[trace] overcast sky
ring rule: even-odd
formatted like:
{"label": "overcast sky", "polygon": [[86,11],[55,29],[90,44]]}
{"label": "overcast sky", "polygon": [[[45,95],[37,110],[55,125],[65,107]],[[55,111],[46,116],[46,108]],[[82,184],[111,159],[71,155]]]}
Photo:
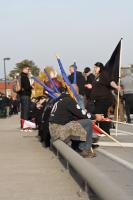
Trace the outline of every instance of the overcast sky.
{"label": "overcast sky", "polygon": [[106,63],[121,37],[124,38],[123,43],[122,62],[125,66],[133,62],[133,0],[57,0],[0,0],[0,77],[3,77],[3,57],[10,57],[11,61],[6,61],[7,72],[14,68],[16,63],[24,59],[28,59],[32,60],[41,68],[48,65],[54,65],[57,69],[57,64],[55,54],[57,52],[59,53],[63,63],[66,68],[75,60],[76,60],[79,70],[83,70],[83,68],[87,66],[91,67],[95,62],[99,61]]}

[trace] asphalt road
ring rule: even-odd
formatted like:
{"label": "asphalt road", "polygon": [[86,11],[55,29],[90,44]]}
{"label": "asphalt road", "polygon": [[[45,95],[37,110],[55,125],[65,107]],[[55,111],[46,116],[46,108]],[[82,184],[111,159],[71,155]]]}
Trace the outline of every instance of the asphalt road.
{"label": "asphalt road", "polygon": [[[91,160],[92,163],[98,168],[114,182],[119,185],[122,189],[132,197],[133,197],[133,125],[119,125],[118,135],[116,137],[115,134],[115,130],[111,130],[111,135],[120,142],[125,147],[122,147],[118,144],[117,144],[110,139],[106,137],[101,137],[99,143],[100,147],[96,150],[97,152],[97,157],[92,159]],[[88,160],[90,163],[90,159],[85,159]],[[106,182],[105,184],[105,190],[106,188]]]}

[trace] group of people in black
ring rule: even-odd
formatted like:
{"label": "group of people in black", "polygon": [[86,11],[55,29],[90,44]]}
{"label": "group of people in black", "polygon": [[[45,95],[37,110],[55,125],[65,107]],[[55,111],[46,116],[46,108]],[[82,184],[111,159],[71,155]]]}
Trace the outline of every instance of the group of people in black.
{"label": "group of people in black", "polygon": [[[52,79],[54,83],[58,89],[59,93],[58,93],[50,82],[50,80],[44,83],[53,90],[57,98],[51,98],[46,90],[44,90],[44,95],[37,98],[33,98],[31,103],[31,92],[35,85],[31,85],[28,76],[29,70],[29,66],[24,66],[20,75],[21,79],[21,90],[18,92],[19,94],[21,106],[21,119],[34,121],[37,125],[38,129],[38,135],[40,140],[46,147],[50,147],[50,140],[53,141],[60,139],[80,153],[84,157],[92,157],[96,156],[94,149],[98,146],[93,143],[98,141],[99,137],[93,132],[92,127],[92,122],[96,121],[103,130],[110,134],[110,123],[102,120],[107,117],[108,109],[113,103],[113,96],[111,90],[113,87],[116,91],[120,89],[114,81],[110,79],[109,75],[104,71],[104,67],[102,63],[98,62],[94,65],[94,70],[95,74],[92,74],[89,67],[85,68],[83,74],[76,69],[76,82],[77,83],[73,84],[74,76],[74,65],[71,65],[69,69],[70,70],[70,74],[68,78],[75,89],[79,96],[79,101],[71,94],[66,86],[63,81],[59,80],[56,77]],[[21,122],[21,127],[24,132],[25,130],[23,128]]]}
{"label": "group of people in black", "polygon": [[[76,73],[81,75],[79,76],[77,76],[77,84],[79,88],[81,88],[82,93],[81,94],[79,89],[79,94],[80,94],[85,97],[84,98],[85,107],[88,112],[95,114],[102,114],[105,118],[108,117],[108,110],[111,105],[113,105],[114,101],[114,96],[112,92],[112,90],[116,90],[116,91],[120,90],[120,87],[112,80],[110,78],[109,74],[104,70],[104,66],[102,63],[98,62],[94,64],[94,75],[88,67],[84,69],[84,72],[82,75],[81,71]],[[111,124],[108,122],[102,121],[100,122],[99,123],[100,127],[105,130],[108,134],[110,134],[110,130]],[[69,77],[72,83],[74,73],[71,73],[71,68],[73,67],[74,69],[74,66],[70,66],[70,71],[71,75]],[[84,74],[84,78],[83,75],[83,74]]]}
{"label": "group of people in black", "polygon": [[19,110],[19,100],[17,98],[13,97],[13,98],[10,96],[6,97],[3,93],[0,93],[0,118],[5,118],[15,114],[18,114]]}

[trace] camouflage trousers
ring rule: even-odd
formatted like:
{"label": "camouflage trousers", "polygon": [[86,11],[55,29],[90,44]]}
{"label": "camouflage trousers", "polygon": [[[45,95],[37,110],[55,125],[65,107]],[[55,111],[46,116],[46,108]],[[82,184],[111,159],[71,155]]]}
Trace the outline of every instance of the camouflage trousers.
{"label": "camouflage trousers", "polygon": [[[55,124],[53,123],[49,123],[49,127],[50,133],[52,139],[55,140],[59,139],[65,142],[65,143],[69,143],[70,140],[74,140],[83,141],[89,140],[87,138],[87,132],[80,122],[80,121],[83,122],[83,126],[85,121],[85,123],[88,122],[87,123],[90,121],[87,121],[88,119],[85,120],[73,121],[70,122],[64,125]],[[92,137],[92,133],[90,133],[90,139],[89,137],[90,142],[88,143],[91,143]],[[91,121],[89,125],[91,126]]]}

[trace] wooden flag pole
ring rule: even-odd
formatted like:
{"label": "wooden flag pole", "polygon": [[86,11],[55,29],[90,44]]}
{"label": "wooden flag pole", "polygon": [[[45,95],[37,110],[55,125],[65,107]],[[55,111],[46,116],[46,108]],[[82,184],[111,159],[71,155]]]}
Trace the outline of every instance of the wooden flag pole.
{"label": "wooden flag pole", "polygon": [[[116,116],[116,127],[115,132],[117,137],[118,133],[118,128],[119,114],[119,107],[120,101],[119,103],[120,99],[120,92],[118,89],[117,103]],[[121,76],[121,72],[122,58],[122,37],[121,39],[121,45],[120,54],[119,67],[119,74],[118,85],[120,88],[120,83],[121,79],[120,81]]]}
{"label": "wooden flag pole", "polygon": [[111,136],[102,129],[96,125],[96,126],[102,133],[115,142],[121,146],[124,147],[120,142],[113,137]]}

